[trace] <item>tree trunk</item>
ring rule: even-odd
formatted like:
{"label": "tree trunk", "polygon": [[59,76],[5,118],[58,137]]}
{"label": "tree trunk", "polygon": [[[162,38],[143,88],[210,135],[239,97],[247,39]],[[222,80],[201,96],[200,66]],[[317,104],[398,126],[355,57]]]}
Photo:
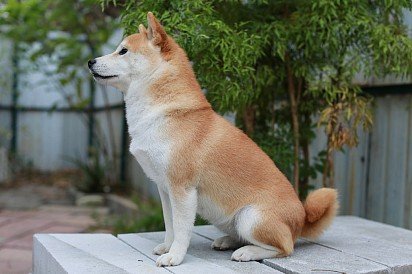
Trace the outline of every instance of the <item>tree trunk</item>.
{"label": "tree trunk", "polygon": [[334,188],[334,169],[333,150],[330,144],[330,136],[328,136],[327,148],[326,157],[323,173],[322,184],[323,182],[323,187],[329,187]]}
{"label": "tree trunk", "polygon": [[[304,165],[307,169],[310,165],[310,156],[309,143],[310,145],[308,138],[301,138],[301,145]],[[308,192],[309,180],[309,176],[307,175],[301,180],[300,185],[301,183],[300,188],[305,190],[305,192],[301,194],[301,198],[304,199]],[[304,116],[304,120],[302,122],[303,125],[310,126],[311,124],[311,120],[310,113],[306,113],[302,116]]]}
{"label": "tree trunk", "polygon": [[250,137],[253,135],[254,131],[255,114],[255,110],[253,106],[246,106],[243,112],[243,121],[245,126],[245,130],[246,134]]}
{"label": "tree trunk", "polygon": [[297,194],[299,195],[299,140],[300,142],[299,130],[298,109],[297,92],[295,86],[293,74],[290,64],[289,56],[287,54],[285,60],[286,60],[287,74],[287,82],[290,101],[291,112],[292,120],[293,140],[294,152],[294,158],[293,179],[294,187]]}

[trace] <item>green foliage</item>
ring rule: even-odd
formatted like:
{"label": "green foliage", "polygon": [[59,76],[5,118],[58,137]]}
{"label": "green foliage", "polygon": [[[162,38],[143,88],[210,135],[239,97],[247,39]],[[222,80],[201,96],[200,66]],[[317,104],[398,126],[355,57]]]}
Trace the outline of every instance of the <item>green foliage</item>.
{"label": "green foliage", "polygon": [[[303,174],[298,175],[299,180],[305,181],[316,174],[330,158],[331,151],[345,145],[354,146],[357,141],[356,130],[358,126],[370,127],[371,115],[369,108],[369,99],[365,98],[353,81],[356,74],[381,76],[392,74],[404,77],[412,72],[412,42],[403,23],[404,10],[412,8],[412,1],[355,1],[351,0],[287,1],[244,1],[198,0],[144,1],[126,0],[121,2],[101,0],[102,6],[117,5],[122,11],[122,23],[128,34],[136,32],[138,24],[146,22],[146,13],[151,10],[160,20],[167,30],[188,53],[202,87],[208,91],[207,95],[216,109],[222,112],[231,110],[240,114],[252,106],[255,118],[255,131],[250,134],[290,178],[293,162],[298,160]],[[308,156],[307,148],[314,136],[313,118],[319,115],[319,124],[325,125],[330,146],[326,150],[326,155]],[[241,127],[246,125],[238,115],[237,121]],[[296,118],[292,124],[291,116]],[[299,152],[292,154],[291,149]],[[293,101],[298,107],[293,108]],[[315,163],[310,167],[310,161]]]}
{"label": "green foliage", "polygon": [[[0,5],[0,15],[1,37],[10,40],[21,58],[28,59],[32,62],[24,66],[25,71],[38,71],[47,76],[47,81],[55,87],[54,92],[59,92],[69,106],[80,110],[90,107],[91,97],[95,90],[95,84],[87,69],[87,60],[96,56],[101,55],[102,47],[107,45],[110,37],[118,27],[115,19],[107,13],[103,13],[99,4],[93,0],[12,0]],[[116,155],[113,147],[113,155],[109,155],[108,140],[114,135],[109,133],[108,138],[102,134],[97,121],[92,120],[88,114],[80,117],[86,122],[96,126],[92,129],[94,138],[92,147],[103,159],[91,154],[87,163],[77,162],[78,167],[84,172],[84,179],[79,186],[85,191],[101,191],[105,182],[99,182],[116,170],[113,165]],[[103,164],[108,170],[100,170]],[[24,88],[20,88],[19,93],[24,92]],[[55,110],[56,104],[49,109]]]}
{"label": "green foliage", "polygon": [[[108,14],[108,10],[121,9],[121,21],[127,34],[136,32],[138,25],[146,22],[147,11],[153,11],[168,31],[187,52],[192,61],[201,86],[207,90],[207,96],[219,112],[236,111],[238,126],[250,131],[241,115],[252,111],[254,130],[246,133],[255,139],[289,177],[304,182],[303,188],[308,189],[307,180],[323,169],[324,176],[331,175],[326,169],[331,168],[331,153],[345,145],[354,146],[357,142],[356,129],[361,126],[367,128],[371,125],[370,99],[366,98],[354,81],[355,76],[361,73],[366,77],[373,75],[380,77],[390,74],[403,77],[412,72],[412,42],[403,23],[404,10],[412,10],[412,2],[408,0],[353,1],[349,0],[290,1],[286,0],[273,1],[171,0],[167,1],[99,0],[100,6],[92,0],[74,1],[33,0],[19,1],[13,0],[0,7],[0,22],[3,34],[15,41],[23,42],[34,61],[46,56],[56,61],[56,72],[61,75],[61,84],[74,83],[80,96],[82,89],[79,69],[84,67],[85,60],[100,51],[100,47],[105,44],[116,25]],[[325,125],[328,142],[325,155],[309,155],[307,148],[315,136],[314,131],[316,124]],[[76,100],[81,107],[87,105],[87,100]]]}
{"label": "green foliage", "polygon": [[138,216],[124,216],[116,217],[112,225],[114,234],[127,233],[132,233],[154,231],[165,231],[162,210],[160,203],[152,200],[148,201],[143,201],[135,197],[134,200],[138,206],[139,212]]}
{"label": "green foliage", "polygon": [[[139,195],[134,195],[132,198],[133,202],[137,205],[139,210],[136,216],[122,215],[124,216],[110,216],[104,220],[98,220],[100,225],[113,231],[114,234],[129,233],[145,232],[158,231],[165,231],[162,209],[160,202],[154,200],[150,200],[142,199]],[[198,215],[195,221],[195,225],[205,225],[210,224],[204,220]]]}
{"label": "green foliage", "polygon": [[91,151],[87,161],[83,162],[82,160],[76,159],[71,160],[81,172],[81,177],[75,184],[76,188],[83,192],[88,193],[98,193],[109,192],[110,188],[110,184],[108,180],[107,181],[106,171],[111,168],[104,162],[102,160],[96,150],[91,149]]}
{"label": "green foliage", "polygon": [[[335,82],[350,84],[355,74],[361,70],[365,73],[379,75],[387,73],[407,74],[411,71],[412,45],[402,21],[403,8],[411,9],[412,5],[410,1],[328,1],[247,1],[185,1],[181,0],[167,1],[138,1],[128,0],[117,4],[123,9],[122,22],[128,34],[136,32],[138,24],[146,21],[146,13],[150,10],[156,14],[169,32],[186,50],[193,63],[202,86],[208,89],[210,96],[220,110],[229,110],[252,102],[263,92],[275,82],[284,80],[283,61],[287,52],[292,58],[292,68],[296,76],[302,76],[309,81],[311,87],[310,92],[317,92],[317,96],[323,99],[334,97],[337,89]],[[332,89],[324,91],[330,84]]]}
{"label": "green foliage", "polygon": [[40,62],[46,58],[48,62],[57,66],[48,72],[62,75],[61,84],[65,85],[73,81],[83,78],[86,67],[86,61],[92,56],[99,53],[117,26],[111,18],[103,13],[95,1],[91,0],[56,0],[30,0],[22,1],[12,0],[0,6],[0,24],[2,28],[2,35],[17,43],[20,49],[28,53],[32,61]]}
{"label": "green foliage", "polygon": [[[114,30],[118,27],[114,19],[101,12],[100,6],[93,0],[28,0],[22,1],[12,0],[0,6],[0,16],[1,36],[13,42],[13,46],[18,50],[19,55],[31,60],[30,64],[19,70],[32,71],[38,71],[48,76],[56,87],[56,91],[61,93],[68,104],[76,108],[85,108],[90,103],[89,92],[91,77],[84,77],[88,74],[86,62],[92,57],[99,55],[103,46],[107,43]],[[76,92],[65,92],[66,85],[74,88]]]}

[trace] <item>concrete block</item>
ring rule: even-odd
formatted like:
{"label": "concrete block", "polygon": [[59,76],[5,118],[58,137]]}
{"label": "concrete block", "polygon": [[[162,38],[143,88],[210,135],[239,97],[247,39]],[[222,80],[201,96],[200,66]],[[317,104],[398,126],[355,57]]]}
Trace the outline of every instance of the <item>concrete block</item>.
{"label": "concrete block", "polygon": [[412,273],[412,232],[407,230],[354,217],[343,216],[337,218],[329,230],[316,241],[300,240],[296,243],[294,252],[290,257],[269,259],[258,262],[235,262],[230,260],[232,251],[213,251],[210,246],[213,240],[224,234],[212,226],[195,226],[188,253],[183,263],[177,267],[159,268],[154,265],[158,256],[152,254],[153,248],[163,241],[164,232],[160,232],[118,235],[118,239],[108,234],[37,234],[34,238],[34,274],[43,273],[168,273],[276,273]]}
{"label": "concrete block", "polygon": [[79,197],[76,201],[76,205],[79,206],[88,206],[92,207],[101,206],[104,204],[104,197],[101,195],[95,194],[91,194],[93,195],[86,195]]}
{"label": "concrete block", "polygon": [[[384,266],[362,259],[352,255],[345,254],[329,248],[303,241],[299,241],[295,246],[295,250],[293,254],[286,258],[279,258],[268,260],[264,260],[264,264],[279,271],[282,273],[309,273],[336,271],[339,273],[366,273],[370,271],[377,272],[387,269]],[[203,236],[209,239],[214,239],[223,235],[225,235],[216,228],[209,226],[199,226],[194,229],[195,234]]]}
{"label": "concrete block", "polygon": [[326,246],[348,254],[350,254],[387,266],[391,271],[395,271],[406,273],[412,273],[412,232],[408,230],[376,222],[368,221],[360,218],[347,216],[338,218],[332,225],[315,243]]}
{"label": "concrete block", "polygon": [[109,234],[34,234],[33,261],[33,274],[54,273],[52,274],[69,273],[77,274],[106,273],[170,273],[166,270],[155,266],[151,260],[115,237]]}
{"label": "concrete block", "polygon": [[138,206],[132,201],[123,197],[113,194],[108,194],[106,197],[106,203],[109,208],[111,213],[113,214],[126,215],[130,217],[134,217],[137,215],[138,211]]}
{"label": "concrete block", "polygon": [[269,259],[263,260],[263,263],[273,268],[286,273],[366,273],[387,273],[388,269],[386,266],[357,256],[345,253],[323,246],[304,241],[299,241],[295,246],[294,252],[290,257]]}
{"label": "concrete block", "polygon": [[[265,274],[272,273],[282,273],[257,262],[248,262],[242,263],[230,261],[231,251],[216,251],[211,249],[211,241],[198,235],[193,234],[188,252],[182,264],[181,265],[167,268],[169,270],[174,273],[182,274],[187,273],[191,274],[194,273],[243,273],[247,274],[254,273],[260,273]],[[153,233],[127,234],[118,235],[119,239],[120,239],[140,251],[155,262],[158,256],[152,254],[152,251],[155,246],[163,241],[164,237],[164,232],[157,232]]]}

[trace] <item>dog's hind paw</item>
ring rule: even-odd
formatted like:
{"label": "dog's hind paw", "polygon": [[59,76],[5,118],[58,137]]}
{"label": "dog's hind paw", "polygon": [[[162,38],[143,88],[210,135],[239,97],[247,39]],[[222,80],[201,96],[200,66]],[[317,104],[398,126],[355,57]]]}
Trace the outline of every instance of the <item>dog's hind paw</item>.
{"label": "dog's hind paw", "polygon": [[214,240],[211,246],[213,249],[218,250],[225,251],[223,250],[235,249],[241,246],[242,244],[238,241],[229,236],[224,236]]}
{"label": "dog's hind paw", "polygon": [[242,247],[233,252],[231,259],[237,261],[243,261],[243,262],[255,260],[259,260],[266,259],[274,258],[280,253],[276,250],[270,250],[257,246],[252,245],[249,245]]}
{"label": "dog's hind paw", "polygon": [[153,249],[153,254],[158,255],[162,255],[168,252],[169,252],[170,248],[170,245],[167,245],[166,243],[162,243],[158,245]]}

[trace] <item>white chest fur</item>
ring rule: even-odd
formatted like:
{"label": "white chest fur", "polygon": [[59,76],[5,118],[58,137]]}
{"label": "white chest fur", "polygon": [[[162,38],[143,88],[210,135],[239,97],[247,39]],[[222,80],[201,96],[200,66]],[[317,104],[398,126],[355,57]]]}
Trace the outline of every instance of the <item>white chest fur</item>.
{"label": "white chest fur", "polygon": [[140,164],[147,176],[157,184],[166,187],[168,183],[167,170],[168,170],[171,148],[171,143],[168,139],[165,133],[166,121],[164,110],[160,107],[153,106],[143,95],[139,96],[129,96],[126,98],[126,115],[131,139],[130,151]]}

